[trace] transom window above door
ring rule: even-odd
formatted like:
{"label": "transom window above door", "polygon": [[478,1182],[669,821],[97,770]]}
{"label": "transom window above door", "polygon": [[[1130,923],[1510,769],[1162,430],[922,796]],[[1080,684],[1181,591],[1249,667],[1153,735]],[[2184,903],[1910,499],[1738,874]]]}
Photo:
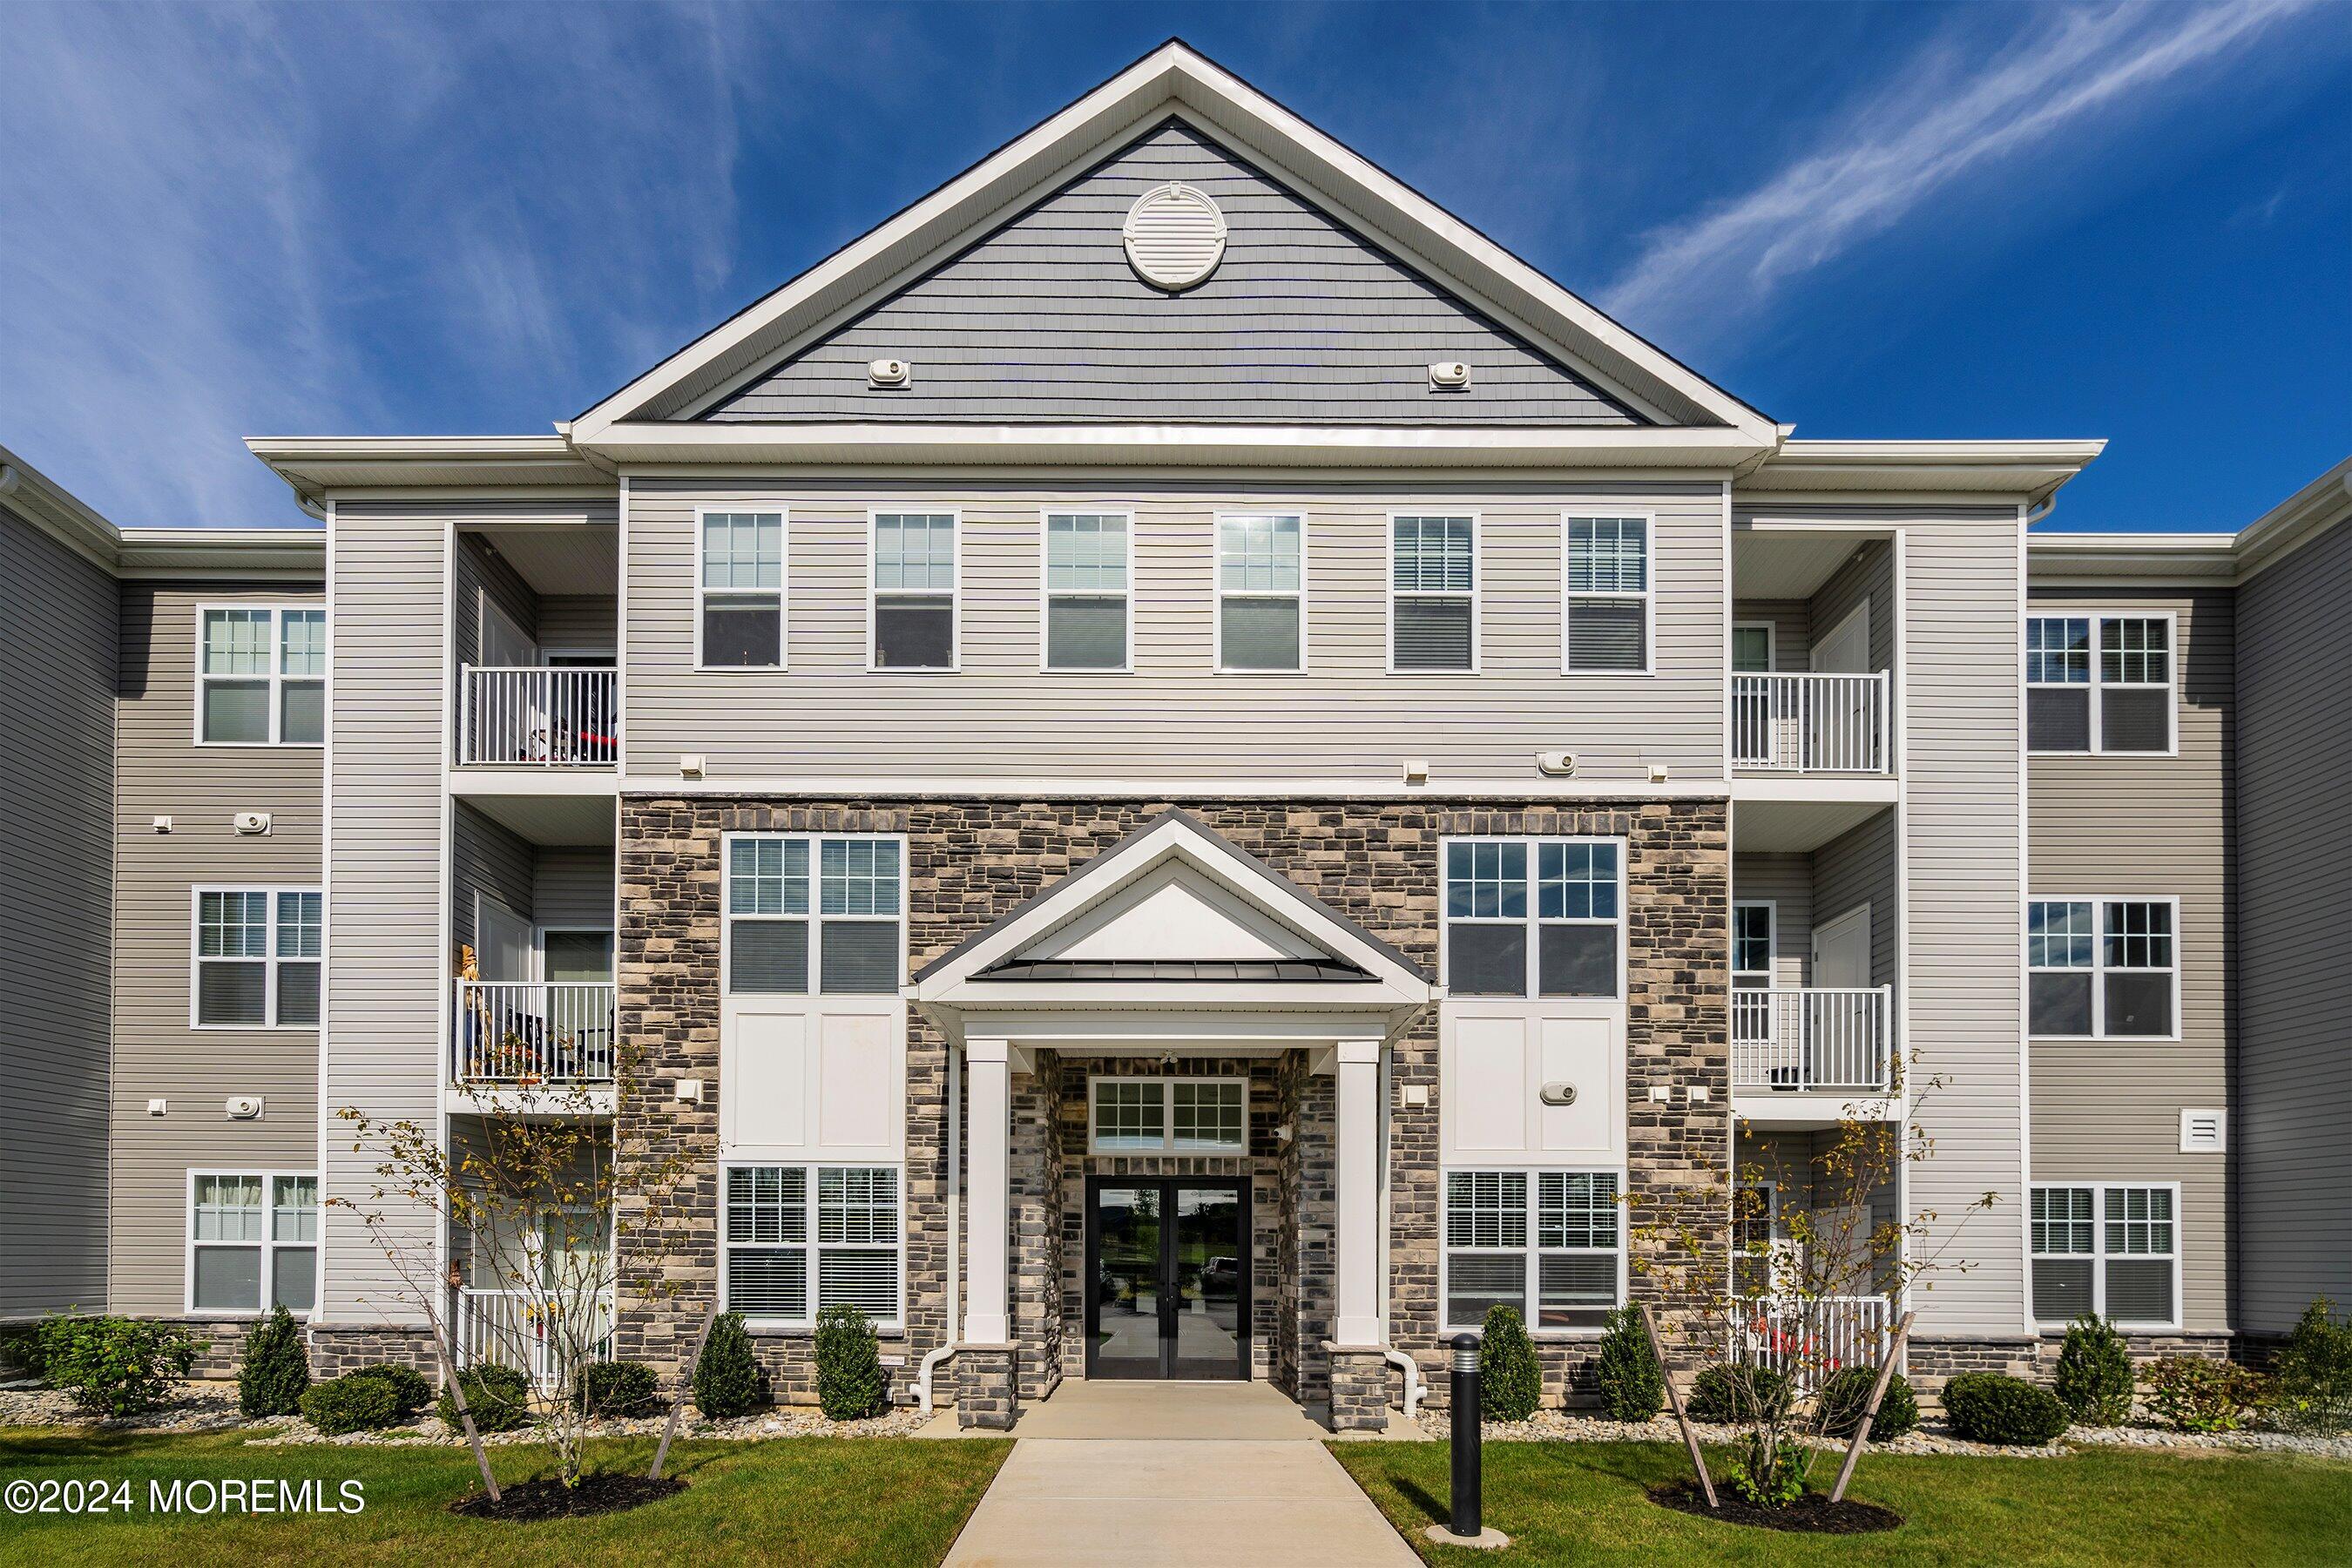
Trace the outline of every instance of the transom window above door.
{"label": "transom window above door", "polygon": [[1235,1153],[1247,1152],[1248,1083],[1245,1079],[1097,1077],[1089,1080],[1089,1148],[1097,1153]]}

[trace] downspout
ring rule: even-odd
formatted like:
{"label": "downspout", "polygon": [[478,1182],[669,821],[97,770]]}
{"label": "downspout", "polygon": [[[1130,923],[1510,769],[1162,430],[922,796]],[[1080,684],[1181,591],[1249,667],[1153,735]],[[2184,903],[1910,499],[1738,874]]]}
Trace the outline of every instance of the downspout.
{"label": "downspout", "polygon": [[1392,1189],[1390,1166],[1393,1088],[1393,1050],[1384,1047],[1381,1059],[1381,1090],[1380,1118],[1381,1245],[1381,1248],[1380,1319],[1383,1358],[1402,1370],[1404,1380],[1404,1413],[1408,1420],[1414,1419],[1423,1393],[1419,1364],[1411,1355],[1391,1343],[1390,1297]]}
{"label": "downspout", "polygon": [[928,1414],[935,1409],[931,1380],[938,1365],[954,1353],[960,1332],[961,1279],[961,1051],[950,1042],[947,1054],[948,1219],[949,1230],[946,1331],[943,1342],[922,1357],[916,1381],[919,1409]]}

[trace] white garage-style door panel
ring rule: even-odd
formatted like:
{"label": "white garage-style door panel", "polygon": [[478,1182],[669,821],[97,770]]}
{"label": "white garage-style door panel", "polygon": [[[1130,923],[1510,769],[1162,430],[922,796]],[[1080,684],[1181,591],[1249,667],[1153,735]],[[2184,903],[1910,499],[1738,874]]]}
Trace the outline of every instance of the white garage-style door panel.
{"label": "white garage-style door panel", "polygon": [[1624,1093],[1624,1020],[1618,1008],[1563,1013],[1448,1004],[1441,1018],[1440,1109],[1442,1162],[1448,1165],[1522,1165],[1539,1163],[1622,1163],[1626,1142]]}
{"label": "white garage-style door panel", "polygon": [[878,1000],[813,1010],[730,1006],[722,1025],[719,1100],[722,1152],[726,1157],[891,1162],[903,1158],[905,1111],[905,1016],[901,1003]]}

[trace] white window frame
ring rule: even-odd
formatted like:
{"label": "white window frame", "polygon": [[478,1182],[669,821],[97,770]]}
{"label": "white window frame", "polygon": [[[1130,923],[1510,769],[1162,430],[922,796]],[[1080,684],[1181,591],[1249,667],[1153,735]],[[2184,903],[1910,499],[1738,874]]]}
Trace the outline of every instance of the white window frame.
{"label": "white window frame", "polygon": [[[1521,1311],[1529,1336],[1540,1340],[1593,1340],[1606,1331],[1604,1326],[1539,1326],[1541,1259],[1546,1256],[1595,1256],[1612,1251],[1617,1262],[1614,1306],[1622,1308],[1628,1302],[1628,1179],[1625,1166],[1540,1164],[1498,1167],[1443,1165],[1439,1173],[1439,1247],[1438,1315],[1444,1320],[1449,1311],[1451,1258],[1454,1253],[1503,1257],[1524,1253],[1526,1265]],[[1452,1247],[1448,1239],[1451,1179],[1455,1173],[1519,1175],[1527,1184],[1527,1239],[1523,1247]],[[1608,1176],[1615,1182],[1615,1247],[1611,1249],[1583,1247],[1547,1248],[1540,1246],[1541,1208],[1540,1177],[1552,1174]],[[1440,1333],[1481,1332],[1484,1323],[1456,1323],[1442,1322]]]}
{"label": "white window frame", "polygon": [[[782,506],[705,504],[694,508],[693,579],[694,584],[693,668],[699,673],[759,676],[789,668],[792,521],[790,510]],[[705,517],[711,514],[777,515],[779,521],[780,542],[779,582],[777,589],[716,589],[717,596],[733,599],[762,597],[772,593],[777,601],[779,623],[777,661],[774,665],[710,665],[706,662],[704,646],[705,600],[712,591],[705,587]]]}
{"label": "white window frame", "polygon": [[[322,1216],[325,1205],[323,1184],[316,1170],[207,1167],[188,1167],[184,1176],[184,1310],[189,1317],[246,1319],[266,1316],[271,1310],[276,1255],[281,1245],[290,1250],[311,1250],[314,1258],[313,1302],[322,1294],[323,1219],[318,1224],[311,1243],[279,1243],[275,1237],[275,1186],[279,1180],[310,1180],[320,1198],[312,1212]],[[257,1243],[198,1242],[196,1238],[196,1183],[203,1178],[259,1179],[262,1183],[261,1237]],[[254,1309],[199,1308],[194,1300],[196,1252],[199,1245],[213,1247],[257,1248],[260,1254],[259,1300]],[[310,1321],[316,1315],[316,1306],[308,1311],[289,1312],[299,1321]]]}
{"label": "white window frame", "polygon": [[[1734,642],[1740,631],[1760,631],[1765,634],[1767,652],[1765,669],[1759,671],[1740,671],[1731,660],[1731,648],[1727,648],[1727,658],[1733,675],[1774,673],[1778,668],[1778,644],[1777,623],[1769,620],[1736,620],[1731,627]],[[1565,572],[1565,533],[1563,539],[1563,568]]]}
{"label": "white window frame", "polygon": [[[2033,1039],[2105,1040],[2155,1044],[2180,1042],[2185,1023],[2182,1017],[2184,941],[2181,921],[2181,901],[2178,896],[2150,894],[2033,893],[2028,898],[2021,931],[2021,952],[2029,991],[2035,973],[2089,974],[2092,982],[2092,1033],[2085,1035],[2032,1035]],[[2105,978],[2110,973],[2156,973],[2159,970],[2110,966],[2105,960],[2106,907],[2119,903],[2158,904],[2170,908],[2171,976],[2170,1032],[2165,1035],[2108,1035],[2105,1026]],[[2092,964],[2087,970],[2079,966],[2037,965],[2031,963],[2031,907],[2037,904],[2082,904],[2092,905]]]}
{"label": "white window frame", "polygon": [[[326,994],[327,916],[322,889],[320,886],[204,883],[190,888],[188,942],[189,972],[188,1027],[205,1032],[253,1032],[262,1030],[317,1030],[322,1026]],[[207,894],[265,894],[268,900],[266,953],[260,957],[205,957],[200,953],[202,930],[201,914],[203,897]],[[201,965],[206,963],[238,963],[265,965],[265,1022],[258,1024],[205,1023],[200,1021]],[[299,893],[320,896],[320,952],[316,958],[283,955],[278,952],[280,899]],[[278,967],[286,962],[317,964],[320,972],[320,1023],[278,1023]]]}
{"label": "white window frame", "polygon": [[[1397,509],[1384,515],[1384,604],[1387,674],[1432,679],[1482,674],[1483,666],[1483,602],[1484,585],[1482,512],[1433,509]],[[1456,592],[1411,594],[1412,597],[1466,597],[1470,605],[1470,663],[1463,669],[1401,668],[1396,662],[1396,605],[1400,594],[1393,580],[1396,559],[1395,523],[1403,518],[1466,518],[1470,526],[1471,586],[1466,595]],[[1302,625],[1302,658],[1305,635]]]}
{"label": "white window frame", "polygon": [[[2036,602],[2028,605],[2025,621],[2081,619],[2089,622],[2088,660],[2090,679],[2087,683],[2025,680],[2026,689],[2081,690],[2086,693],[2088,710],[2088,750],[2028,750],[2031,756],[2068,757],[2109,756],[2126,758],[2178,757],[2179,742],[2179,711],[2183,673],[2177,610],[2053,608]],[[2105,679],[2102,654],[2105,624],[2114,621],[2162,621],[2167,626],[2168,681],[2161,684]],[[2104,746],[2102,693],[2106,689],[2167,691],[2168,745],[2161,751],[2107,751]],[[2024,633],[2021,632],[2021,672],[2024,672]]]}
{"label": "white window frame", "polygon": [[[760,921],[804,921],[810,928],[807,949],[807,988],[800,993],[749,993],[745,999],[768,1005],[795,998],[848,1003],[903,997],[909,983],[908,944],[911,875],[908,835],[887,833],[830,833],[766,830],[730,830],[721,834],[719,875],[720,931],[720,993],[722,999],[734,1000],[731,970],[731,928],[738,919]],[[895,920],[898,929],[898,987],[892,992],[828,992],[822,991],[822,926],[827,922],[879,923],[883,916],[822,913],[823,845],[828,842],[892,842],[899,847],[899,909]],[[797,840],[809,844],[808,909],[804,914],[738,914],[732,910],[731,883],[734,844],[740,840]]]}
{"label": "white window frame", "polygon": [[[1441,986],[1450,987],[1450,929],[1456,924],[1493,925],[1523,924],[1528,928],[1526,988],[1516,996],[1480,994],[1461,999],[1478,1002],[1623,1003],[1627,1000],[1630,839],[1607,836],[1561,836],[1464,835],[1439,838],[1438,889],[1441,922],[1439,961]],[[1547,845],[1577,846],[1614,845],[1617,850],[1616,888],[1617,915],[1612,920],[1584,917],[1546,919],[1539,915],[1540,847]],[[1518,921],[1499,917],[1454,916],[1450,913],[1449,866],[1453,846],[1518,844],[1526,847],[1526,916]],[[1546,925],[1612,925],[1616,926],[1616,987],[1614,996],[1545,996],[1540,990],[1540,929]]]}
{"label": "white window frame", "polygon": [[[905,1161],[734,1158],[721,1159],[719,1178],[719,1310],[728,1311],[730,1277],[729,1256],[739,1245],[748,1250],[770,1251],[797,1248],[807,1258],[805,1315],[796,1318],[746,1315],[746,1325],[756,1330],[813,1331],[821,1305],[821,1272],[827,1244],[820,1243],[820,1172],[824,1170],[889,1170],[897,1183],[897,1300],[894,1313],[887,1320],[869,1320],[877,1334],[895,1335],[905,1332],[907,1291],[908,1189]],[[733,1243],[728,1238],[728,1172],[734,1169],[799,1168],[805,1172],[806,1234],[803,1243]],[[877,1248],[829,1244],[838,1250],[866,1251]]]}
{"label": "white window frame", "polygon": [[[2108,1253],[2106,1247],[2106,1194],[2111,1191],[2165,1191],[2171,1194],[2172,1250],[2170,1254],[2172,1317],[2168,1321],[2116,1322],[2115,1327],[2132,1332],[2177,1331],[2184,1321],[2183,1261],[2187,1248],[2180,1182],[2150,1180],[2105,1181],[2046,1179],[2034,1181],[2030,1186],[2026,1215],[2029,1251],[2028,1309],[2032,1309],[2032,1267],[2041,1261],[2074,1261],[2088,1256],[2092,1262],[2092,1311],[2106,1320],[2106,1267],[2109,1257],[2155,1261],[2164,1258],[2158,1254]],[[2044,1190],[2089,1190],[2093,1194],[2093,1249],[2091,1253],[2049,1253],[2032,1249],[2032,1194]],[[2064,1321],[2036,1319],[2037,1326],[2045,1331],[2064,1328]]]}
{"label": "white window frame", "polygon": [[[868,508],[866,532],[866,657],[867,672],[895,676],[920,676],[961,673],[961,629],[963,604],[962,568],[965,537],[964,518],[961,508],[910,505]],[[876,658],[878,616],[878,520],[881,515],[945,517],[950,519],[950,645],[949,664],[936,667],[879,666]],[[937,596],[938,589],[920,590],[920,596]],[[894,595],[907,596],[910,591],[893,589]]]}
{"label": "white window frame", "polygon": [[[1776,900],[1735,898],[1733,901],[1734,918],[1732,929],[1731,973],[1735,981],[1742,978],[1761,977],[1767,988],[1777,983],[1777,962],[1780,955],[1780,930]],[[1742,969],[1738,966],[1738,911],[1748,909],[1760,909],[1766,912],[1766,961],[1763,969]]]}
{"label": "white window frame", "polygon": [[[289,615],[318,614],[330,642],[329,661],[331,665],[332,618],[325,603],[271,604],[215,600],[195,605],[192,739],[195,746],[215,749],[253,749],[265,746],[298,749],[323,749],[325,740],[308,742],[282,740],[284,687],[289,683],[319,685],[323,697],[328,682],[327,674],[288,678],[283,670],[285,618]],[[268,615],[268,667],[266,675],[244,674],[210,675],[205,670],[207,618],[212,613],[230,611]],[[268,687],[268,735],[265,741],[211,741],[205,736],[205,693],[209,683],[251,684],[262,680]]]}
{"label": "white window frame", "polygon": [[[1211,544],[1213,672],[1244,678],[1307,674],[1310,661],[1308,632],[1308,553],[1310,521],[1306,511],[1273,509],[1220,510],[1213,514]],[[1242,521],[1259,518],[1296,519],[1298,526],[1299,586],[1294,594],[1225,589],[1223,576],[1223,536],[1227,521]],[[1223,617],[1224,604],[1228,597],[1255,599],[1292,598],[1296,602],[1298,628],[1298,662],[1292,669],[1228,668],[1223,648]],[[1390,550],[1393,554],[1393,523],[1390,524]],[[1391,605],[1393,602],[1392,563],[1390,583]],[[1474,590],[1478,578],[1474,559]]]}
{"label": "white window frame", "polygon": [[[1621,510],[1562,513],[1559,521],[1561,617],[1560,622],[1560,667],[1562,675],[1584,678],[1628,678],[1654,676],[1656,668],[1655,610],[1656,602],[1657,534],[1655,514],[1649,510]],[[1571,528],[1575,521],[1597,522],[1604,521],[1640,521],[1643,525],[1643,587],[1638,594],[1621,591],[1572,591],[1570,586],[1572,560]],[[1621,600],[1639,597],[1643,606],[1643,658],[1641,667],[1619,669],[1584,668],[1571,666],[1570,625],[1577,599]]]}
{"label": "white window frame", "polygon": [[[1087,1089],[1087,1147],[1089,1154],[1112,1156],[1135,1155],[1147,1156],[1160,1155],[1236,1156],[1248,1154],[1253,1108],[1250,1079],[1240,1075],[1192,1075],[1157,1076],[1099,1074],[1089,1076]],[[1174,1119],[1174,1088],[1179,1085],[1229,1085],[1240,1087],[1243,1098],[1242,1136],[1240,1144],[1181,1143],[1176,1137]],[[1123,1144],[1105,1149],[1098,1141],[1098,1106],[1101,1085],[1159,1085],[1161,1108],[1161,1143],[1156,1148]]]}
{"label": "white window frame", "polygon": [[[1038,671],[1042,674],[1089,676],[1132,674],[1135,669],[1136,552],[1134,514],[1131,510],[1115,507],[1091,508],[1066,507],[1041,510],[1039,516]],[[1052,600],[1050,547],[1052,520],[1057,517],[1119,517],[1123,522],[1125,547],[1124,573],[1126,586],[1119,592],[1125,616],[1124,661],[1115,667],[1060,667],[1050,664],[1050,622]],[[961,544],[961,525],[959,520],[955,542],[960,563]],[[1064,595],[1074,597],[1101,597],[1108,595],[1096,593]],[[957,613],[960,616],[961,595],[959,590]]]}

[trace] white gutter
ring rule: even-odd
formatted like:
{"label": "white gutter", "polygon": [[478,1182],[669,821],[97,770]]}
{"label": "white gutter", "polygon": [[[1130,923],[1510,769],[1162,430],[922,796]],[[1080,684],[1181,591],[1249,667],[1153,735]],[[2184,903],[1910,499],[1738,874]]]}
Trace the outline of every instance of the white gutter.
{"label": "white gutter", "polygon": [[935,1409],[932,1381],[936,1368],[954,1353],[961,1333],[960,1317],[961,1278],[961,1052],[953,1043],[947,1045],[948,1195],[949,1243],[945,1340],[923,1357],[916,1378],[919,1409],[928,1414]]}

